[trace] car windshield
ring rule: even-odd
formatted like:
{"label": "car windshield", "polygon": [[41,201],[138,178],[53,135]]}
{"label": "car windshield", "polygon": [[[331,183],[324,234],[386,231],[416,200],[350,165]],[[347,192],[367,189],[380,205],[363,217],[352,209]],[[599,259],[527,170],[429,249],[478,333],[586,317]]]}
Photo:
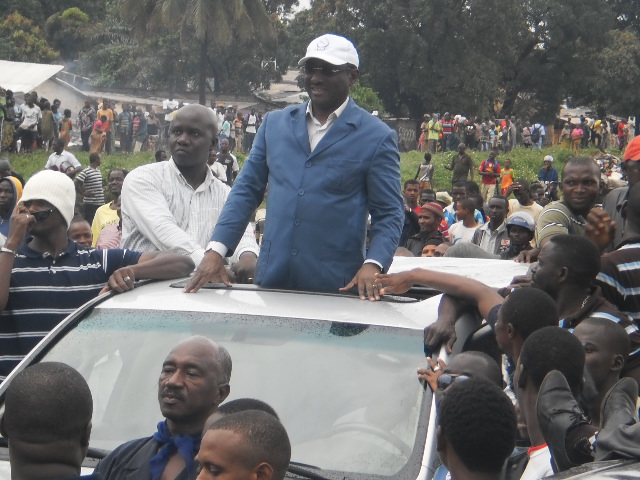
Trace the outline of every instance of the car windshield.
{"label": "car windshield", "polygon": [[203,335],[220,342],[228,349],[234,361],[229,400],[244,397],[257,398],[267,402],[277,411],[290,436],[292,447],[292,461],[335,471],[390,476],[410,470],[415,479],[420,461],[408,462],[412,456],[422,455],[431,399],[417,379],[416,373],[422,348],[422,331],[415,330],[290,318],[196,312],[131,310],[98,308],[49,350],[40,361],[62,361],[76,368],[87,380],[95,397],[91,447],[110,450],[130,439],[151,435],[161,417],[157,400],[157,381],[163,360],[174,345],[190,335]]}

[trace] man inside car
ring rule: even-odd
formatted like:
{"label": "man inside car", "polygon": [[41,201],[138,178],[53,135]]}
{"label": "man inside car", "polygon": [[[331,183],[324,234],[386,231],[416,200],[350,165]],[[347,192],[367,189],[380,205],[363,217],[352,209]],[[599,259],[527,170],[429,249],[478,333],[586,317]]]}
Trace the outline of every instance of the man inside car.
{"label": "man inside car", "polygon": [[21,200],[11,218],[9,231],[5,245],[0,248],[0,308],[1,313],[0,332],[0,381],[4,378],[35,345],[66,316],[104,290],[127,291],[133,289],[135,280],[144,278],[165,279],[187,276],[195,264],[187,257],[166,253],[143,253],[120,249],[102,250],[86,249],[67,237],[67,233],[73,217],[76,193],[73,182],[67,175],[50,170],[44,170],[32,176],[25,186]]}
{"label": "man inside car", "polygon": [[193,336],[179,343],[169,354],[163,363],[158,383],[158,399],[161,412],[165,419],[158,424],[158,430],[153,436],[130,441],[118,447],[103,459],[96,468],[96,472],[101,474],[105,480],[135,479],[146,480],[194,480],[197,474],[194,458],[198,454],[204,425],[208,418],[229,395],[232,364],[228,351],[221,345],[205,337]]}

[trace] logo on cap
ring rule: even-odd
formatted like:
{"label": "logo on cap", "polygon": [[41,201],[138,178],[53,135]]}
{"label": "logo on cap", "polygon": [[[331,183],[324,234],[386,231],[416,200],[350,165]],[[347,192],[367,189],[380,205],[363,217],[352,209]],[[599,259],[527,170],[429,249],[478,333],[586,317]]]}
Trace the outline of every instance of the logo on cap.
{"label": "logo on cap", "polygon": [[329,40],[325,38],[320,38],[322,39],[319,39],[316,45],[317,52],[318,51],[322,51],[326,50],[329,46],[330,44]]}

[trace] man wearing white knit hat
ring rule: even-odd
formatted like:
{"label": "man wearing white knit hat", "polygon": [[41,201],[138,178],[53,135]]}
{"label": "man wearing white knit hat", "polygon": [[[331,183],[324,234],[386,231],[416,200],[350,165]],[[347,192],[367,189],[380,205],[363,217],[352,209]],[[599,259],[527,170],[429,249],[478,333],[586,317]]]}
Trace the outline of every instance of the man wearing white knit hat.
{"label": "man wearing white knit hat", "polygon": [[104,288],[122,292],[132,289],[135,279],[148,278],[171,278],[188,275],[193,268],[193,262],[187,257],[173,254],[141,253],[120,249],[104,250],[87,249],[67,238],[67,231],[74,214],[75,188],[72,180],[63,173],[46,169],[34,175],[25,185],[22,196],[12,216],[6,243],[0,250],[0,382],[12,369],[53,327],[74,310],[98,294]]}

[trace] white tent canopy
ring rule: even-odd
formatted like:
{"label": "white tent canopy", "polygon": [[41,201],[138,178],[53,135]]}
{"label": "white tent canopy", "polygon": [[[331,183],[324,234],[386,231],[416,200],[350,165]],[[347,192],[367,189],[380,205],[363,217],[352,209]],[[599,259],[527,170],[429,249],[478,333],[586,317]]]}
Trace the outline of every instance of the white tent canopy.
{"label": "white tent canopy", "polygon": [[60,65],[40,64],[0,60],[0,87],[15,92],[30,92],[63,69],[64,67]]}

